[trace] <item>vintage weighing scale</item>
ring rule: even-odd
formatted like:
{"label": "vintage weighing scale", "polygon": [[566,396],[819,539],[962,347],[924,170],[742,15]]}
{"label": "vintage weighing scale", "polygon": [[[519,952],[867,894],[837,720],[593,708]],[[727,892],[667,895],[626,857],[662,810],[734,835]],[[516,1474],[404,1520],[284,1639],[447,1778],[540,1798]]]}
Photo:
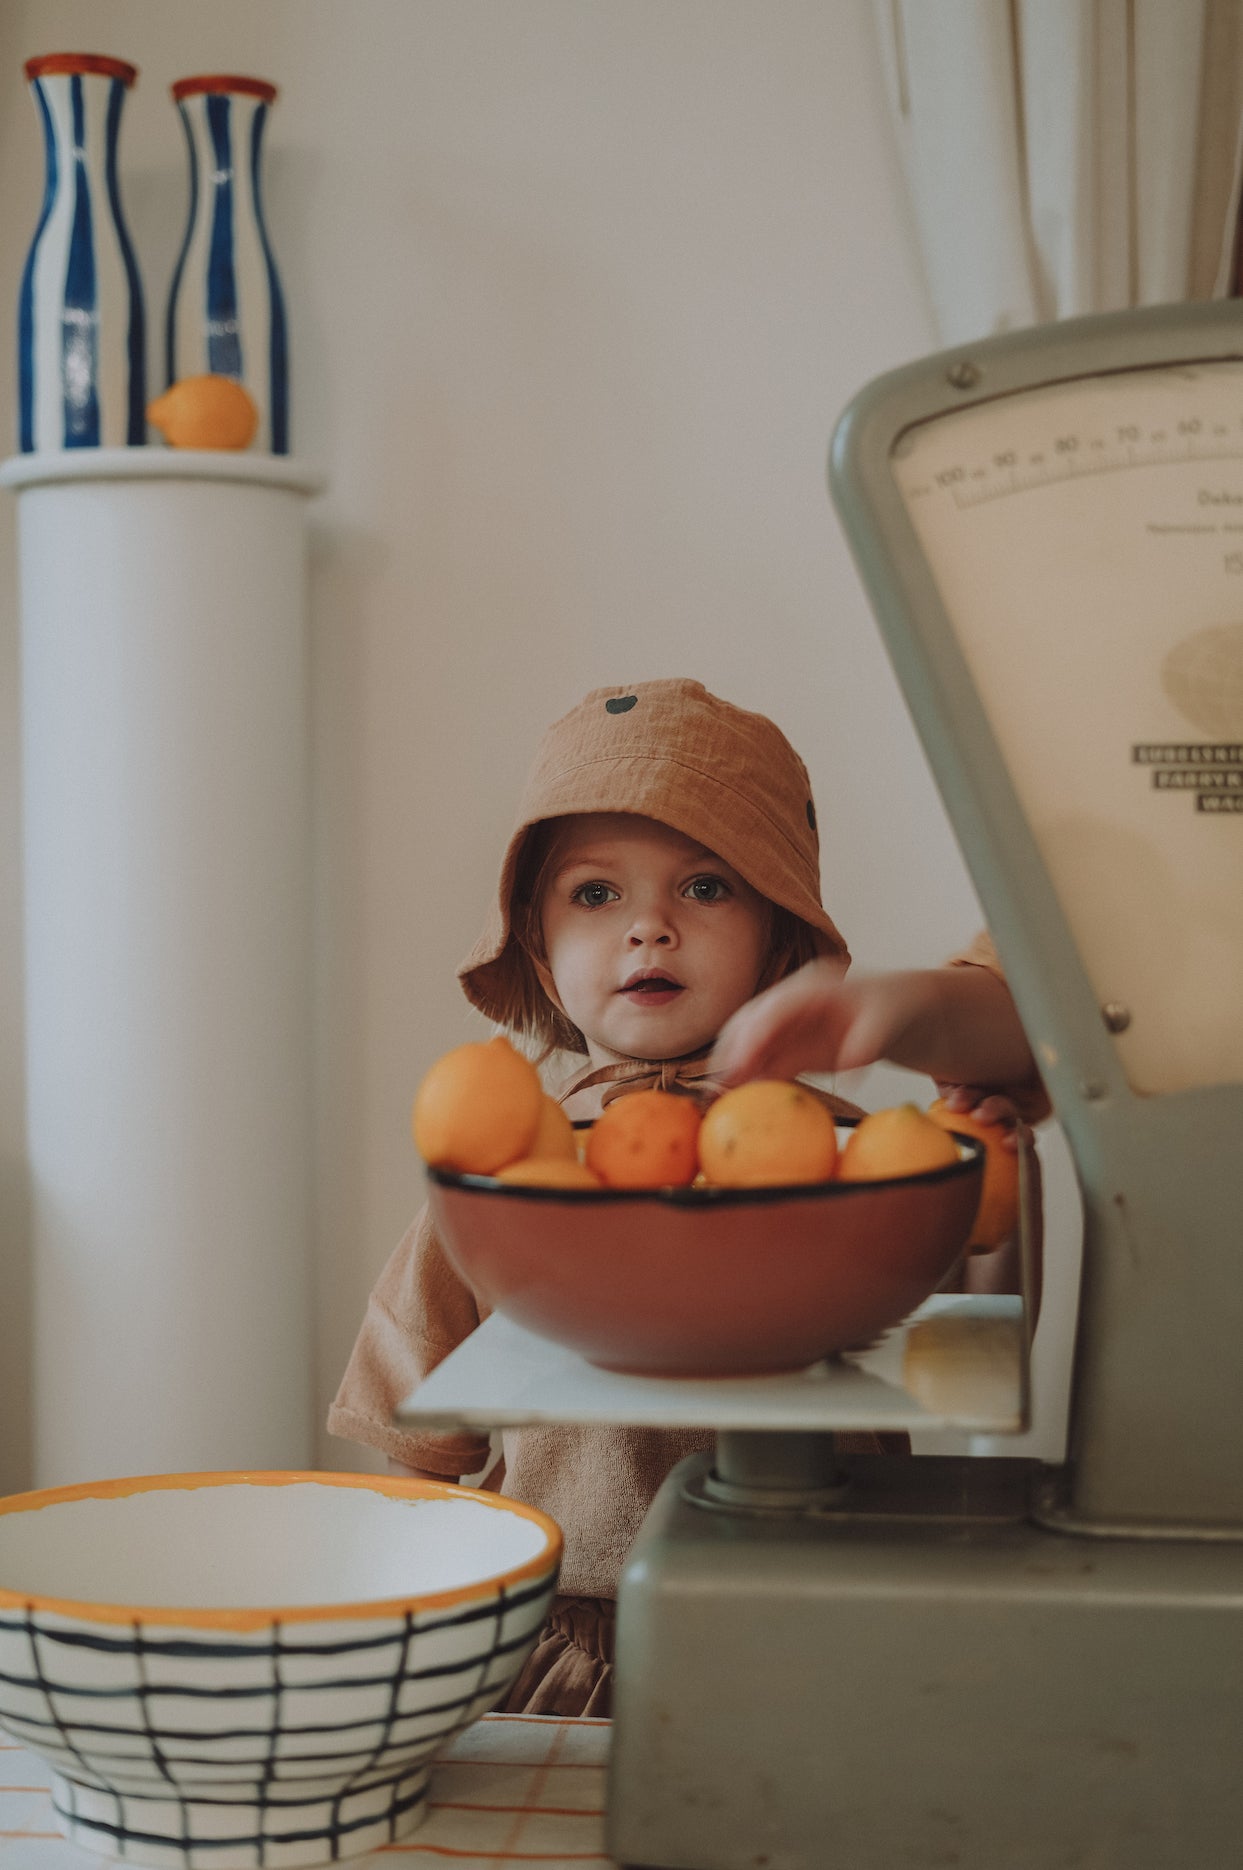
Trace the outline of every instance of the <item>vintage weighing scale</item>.
{"label": "vintage weighing scale", "polygon": [[[1243,311],[1231,303],[1104,316],[1041,328],[930,359],[873,383],[849,408],[833,441],[832,491],[1078,1168],[1086,1230],[1066,1462],[1057,1468],[1022,1459],[839,1457],[832,1436],[845,1427],[1022,1426],[1027,1340],[1002,1301],[936,1298],[871,1352],[789,1378],[677,1384],[607,1375],[494,1315],[399,1412],[405,1422],[643,1422],[715,1427],[718,1452],[675,1469],[647,1517],[622,1578],[608,1846],[618,1863],[676,1870],[954,1865],[962,1870],[1213,1869],[1243,1861]],[[950,1323],[958,1350],[931,1386],[913,1380],[910,1340]]]}

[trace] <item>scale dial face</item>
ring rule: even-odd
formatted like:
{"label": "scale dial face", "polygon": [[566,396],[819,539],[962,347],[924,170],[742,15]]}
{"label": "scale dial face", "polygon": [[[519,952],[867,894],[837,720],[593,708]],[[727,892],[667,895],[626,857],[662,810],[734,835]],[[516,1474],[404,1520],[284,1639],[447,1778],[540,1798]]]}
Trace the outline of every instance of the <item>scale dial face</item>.
{"label": "scale dial face", "polygon": [[1084,963],[1132,1089],[1150,1095],[1243,1080],[1243,364],[1234,360],[1092,375],[1001,396],[904,429],[891,452],[892,473]]}

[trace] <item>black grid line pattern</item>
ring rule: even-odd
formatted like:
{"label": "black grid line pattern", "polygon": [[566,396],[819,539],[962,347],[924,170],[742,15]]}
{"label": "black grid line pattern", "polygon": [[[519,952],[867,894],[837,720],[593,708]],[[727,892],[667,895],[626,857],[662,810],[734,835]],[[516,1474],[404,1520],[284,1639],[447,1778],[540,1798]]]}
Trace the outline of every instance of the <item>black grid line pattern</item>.
{"label": "black grid line pattern", "polygon": [[[414,1633],[414,1616],[407,1612],[403,1634],[401,1661],[393,1676],[390,1697],[382,1732],[373,1749],[344,1783],[334,1799],[334,1823],[339,1822],[349,1796],[366,1782],[368,1775],[376,1771],[385,1755],[392,1747],[392,1733],[397,1716],[400,1688],[409,1664],[410,1649]],[[390,1811],[390,1832],[387,1841],[394,1842],[396,1835],[394,1814]]]}
{"label": "black grid line pattern", "polygon": [[[143,1718],[144,1730],[154,1765],[172,1789],[176,1786],[175,1775],[164,1756],[160,1737],[152,1724],[147,1703],[150,1685],[143,1663],[145,1635],[142,1623],[136,1619],[132,1626],[135,1667],[137,1677],[136,1690]],[[189,1818],[183,1801],[178,1798],[180,1841],[183,1851],[187,1850],[190,1842]]]}
{"label": "black grid line pattern", "polygon": [[276,1622],[252,1633],[79,1622],[28,1606],[23,1613],[0,1612],[0,1727],[44,1759],[55,1775],[54,1806],[65,1834],[88,1849],[193,1870],[289,1870],[379,1848],[404,1836],[422,1816],[431,1761],[453,1736],[488,1711],[512,1683],[534,1644],[555,1588],[556,1568],[514,1590],[501,1589],[465,1607],[352,1622]]}
{"label": "black grid line pattern", "polygon": [[276,1759],[279,1739],[283,1686],[280,1663],[282,1632],[278,1627],[272,1631],[271,1655],[273,1712],[267,1748],[258,1785],[258,1834],[262,1839],[266,1830],[266,1820],[272,1789],[276,1776]]}
{"label": "black grid line pattern", "polygon": [[[285,1801],[262,1808],[255,1803],[125,1799],[117,1816],[103,1801],[103,1795],[58,1778],[53,1782],[53,1808],[68,1837],[85,1848],[121,1857],[163,1852],[166,1861],[185,1864],[188,1870],[209,1870],[213,1864],[246,1862],[270,1870],[293,1870],[375,1850],[404,1836],[422,1814],[430,1771],[426,1766],[373,1790],[369,1797],[359,1794],[335,1811],[331,1801]],[[183,1814],[190,1830],[180,1830]]]}

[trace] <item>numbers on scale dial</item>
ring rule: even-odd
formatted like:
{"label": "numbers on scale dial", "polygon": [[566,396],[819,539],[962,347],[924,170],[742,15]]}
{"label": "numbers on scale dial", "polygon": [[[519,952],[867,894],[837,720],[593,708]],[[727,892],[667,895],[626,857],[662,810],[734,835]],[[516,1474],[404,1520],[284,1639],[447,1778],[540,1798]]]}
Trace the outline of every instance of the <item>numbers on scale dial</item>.
{"label": "numbers on scale dial", "polygon": [[[953,460],[928,472],[926,479],[908,482],[904,492],[912,500],[938,493],[950,495],[958,507],[966,507],[1084,475],[1117,472],[1145,466],[1198,461],[1243,460],[1243,415],[1230,422],[1190,414],[1156,426],[1121,420],[1100,431],[1055,430],[1039,447],[997,448],[981,459]],[[900,442],[894,456],[900,458],[909,451]]]}

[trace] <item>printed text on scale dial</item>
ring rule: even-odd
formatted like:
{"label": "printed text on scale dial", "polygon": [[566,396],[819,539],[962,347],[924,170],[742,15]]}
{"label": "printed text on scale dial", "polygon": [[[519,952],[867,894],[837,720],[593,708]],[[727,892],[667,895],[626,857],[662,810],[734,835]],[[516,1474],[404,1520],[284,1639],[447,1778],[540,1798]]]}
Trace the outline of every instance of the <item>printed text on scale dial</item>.
{"label": "printed text on scale dial", "polygon": [[[962,509],[1071,480],[1144,468],[1243,461],[1243,391],[1238,366],[1223,367],[1236,394],[1224,399],[1222,377],[1186,370],[1120,374],[1117,378],[1095,378],[1085,385],[1061,384],[1014,399],[981,404],[923,428],[909,429],[894,451],[905,496],[912,503],[940,493]],[[1205,486],[1199,500],[1206,513],[1217,504],[1243,507],[1243,491]],[[962,447],[968,425],[973,431],[971,439],[989,444],[978,451]],[[1059,423],[1056,415],[1072,413],[1080,420]],[[1094,405],[1086,421],[1084,403]]]}

